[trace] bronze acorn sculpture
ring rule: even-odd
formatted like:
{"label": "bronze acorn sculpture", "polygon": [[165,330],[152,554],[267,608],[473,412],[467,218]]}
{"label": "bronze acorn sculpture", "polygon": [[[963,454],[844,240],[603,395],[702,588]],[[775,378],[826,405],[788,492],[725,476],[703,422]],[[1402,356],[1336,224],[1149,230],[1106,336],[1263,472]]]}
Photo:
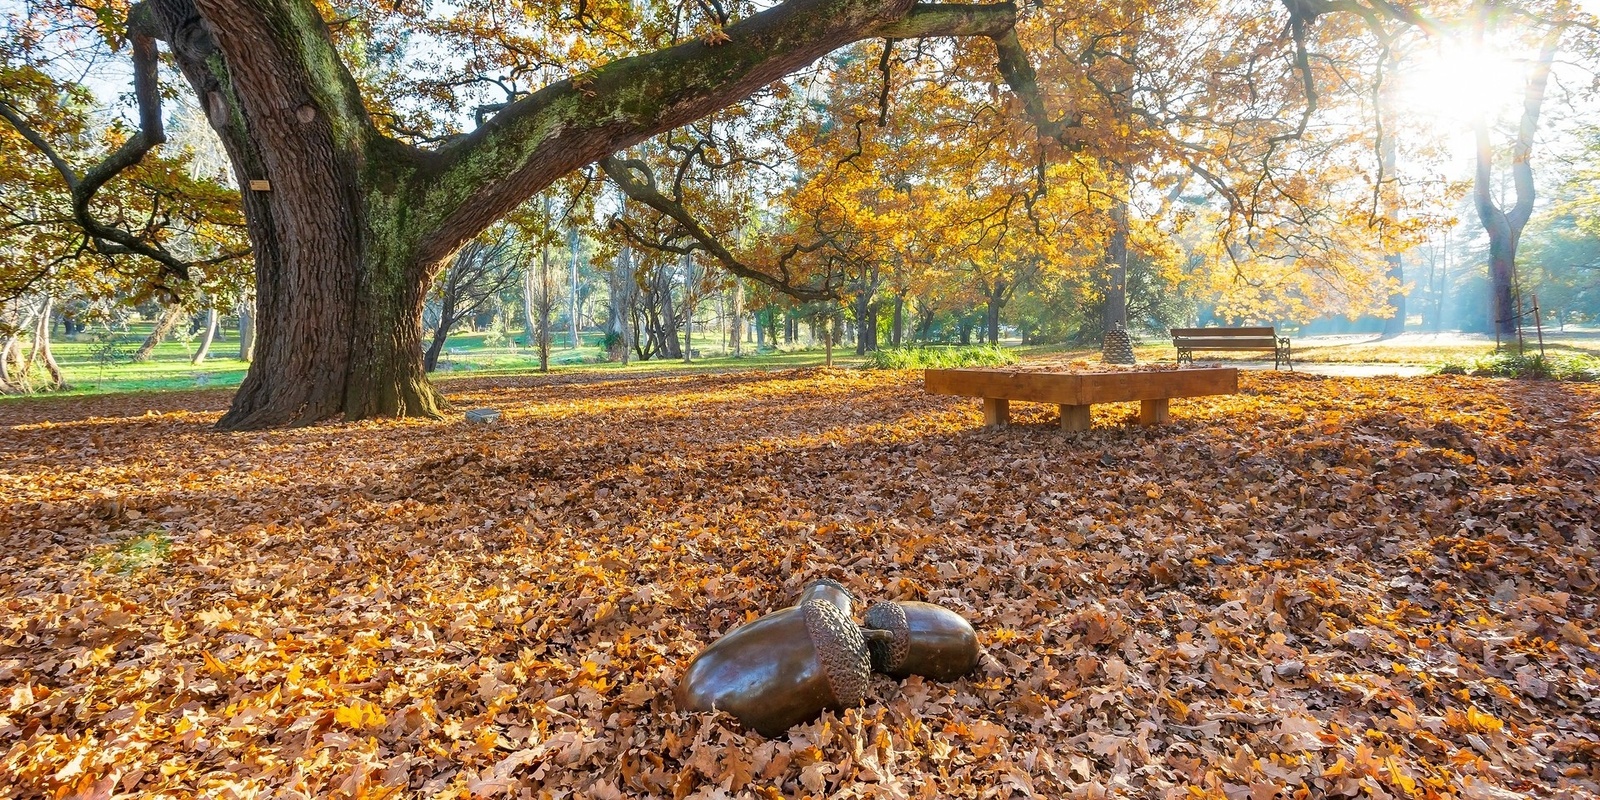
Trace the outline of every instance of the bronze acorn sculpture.
{"label": "bronze acorn sculpture", "polygon": [[693,658],[675,692],[678,708],[698,711],[725,710],[743,724],[770,738],[782,734],[792,726],[816,718],[824,709],[841,709],[861,704],[872,666],[863,635],[851,618],[852,597],[847,589],[833,581],[825,580],[808,585],[796,605],[776,611],[731,631]]}
{"label": "bronze acorn sculpture", "polygon": [[976,634],[970,623],[954,612],[940,606],[921,602],[877,602],[865,613],[864,626],[874,671],[901,678],[914,674],[940,681],[954,680],[972,671],[978,663],[979,651]]}

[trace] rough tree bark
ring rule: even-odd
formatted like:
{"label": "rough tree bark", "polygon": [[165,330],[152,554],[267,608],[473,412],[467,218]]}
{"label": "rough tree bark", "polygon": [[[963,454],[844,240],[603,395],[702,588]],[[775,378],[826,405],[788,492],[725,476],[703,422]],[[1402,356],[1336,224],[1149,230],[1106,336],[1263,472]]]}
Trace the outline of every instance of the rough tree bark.
{"label": "rough tree bark", "polygon": [[258,342],[249,373],[218,426],[227,430],[303,424],[334,417],[438,415],[443,402],[422,371],[420,318],[425,291],[442,260],[474,235],[564,174],[650,137],[737,102],[765,85],[850,42],[884,36],[986,36],[1001,48],[1001,71],[1031,82],[1033,77],[1011,31],[1017,13],[1012,5],[935,6],[913,11],[911,0],[790,0],[726,26],[724,44],[693,40],[554,83],[507,106],[474,132],[429,151],[381,135],[367,112],[359,87],[337,53],[326,24],[312,0],[146,0],[132,15],[150,14],[150,27],[132,35],[141,124],[124,161],[82,178],[85,196],[162,140],[152,35],[166,43],[228,151],[239,184],[256,264]]}

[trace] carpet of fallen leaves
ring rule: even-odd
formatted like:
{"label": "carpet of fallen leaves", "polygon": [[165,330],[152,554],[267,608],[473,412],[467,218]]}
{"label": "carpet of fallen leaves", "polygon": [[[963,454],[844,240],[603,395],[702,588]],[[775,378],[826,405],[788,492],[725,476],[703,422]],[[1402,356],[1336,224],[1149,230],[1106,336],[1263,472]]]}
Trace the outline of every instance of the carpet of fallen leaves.
{"label": "carpet of fallen leaves", "polygon": [[[491,428],[450,421],[373,422],[243,434],[210,430],[228,396],[219,392],[0,404],[0,798],[69,796],[944,797],[1594,797],[1600,789],[1599,557],[1600,387],[1467,378],[1347,379],[1247,372],[1240,395],[1175,402],[1165,428],[1128,426],[1137,406],[1097,406],[1092,432],[1061,434],[1052,407],[1015,404],[1010,430],[983,430],[977,401],[923,395],[919,374],[820,370],[603,381],[504,379],[449,384],[457,407],[498,406],[506,418]],[[865,705],[768,740],[741,733],[728,716],[676,712],[670,690],[689,657],[737,624],[785,604],[805,582],[826,574],[866,597],[942,602],[973,620],[987,649],[977,674],[952,684],[874,678]]]}

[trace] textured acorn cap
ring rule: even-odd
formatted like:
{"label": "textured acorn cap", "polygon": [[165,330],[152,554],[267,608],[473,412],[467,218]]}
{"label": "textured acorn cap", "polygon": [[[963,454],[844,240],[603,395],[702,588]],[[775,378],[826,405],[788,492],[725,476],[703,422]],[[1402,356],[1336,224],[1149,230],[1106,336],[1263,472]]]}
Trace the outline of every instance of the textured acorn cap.
{"label": "textured acorn cap", "polygon": [[915,674],[941,681],[954,680],[971,671],[977,665],[979,650],[976,633],[966,620],[951,610],[927,602],[876,602],[867,612],[863,621],[874,670],[897,677]]}
{"label": "textured acorn cap", "polygon": [[871,670],[871,661],[862,632],[846,614],[835,605],[820,599],[811,599],[804,604],[807,631],[817,652],[838,707],[849,707],[859,705],[864,697]]}

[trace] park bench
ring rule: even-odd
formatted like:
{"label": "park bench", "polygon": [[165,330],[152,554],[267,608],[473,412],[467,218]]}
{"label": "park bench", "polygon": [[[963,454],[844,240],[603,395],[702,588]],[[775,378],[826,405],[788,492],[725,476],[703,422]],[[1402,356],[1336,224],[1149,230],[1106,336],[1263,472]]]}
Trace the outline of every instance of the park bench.
{"label": "park bench", "polygon": [[1293,370],[1290,338],[1277,336],[1273,326],[1261,327],[1239,327],[1173,328],[1171,333],[1179,364],[1193,363],[1193,354],[1195,350],[1270,351],[1274,353],[1274,369],[1286,363]]}
{"label": "park bench", "polygon": [[930,394],[982,397],[986,427],[1003,427],[1009,423],[1009,404],[1012,400],[1059,404],[1061,412],[1060,425],[1064,431],[1080,431],[1089,429],[1091,405],[1098,403],[1140,401],[1139,424],[1152,425],[1168,421],[1170,398],[1237,393],[1238,387],[1237,370],[1232,368],[1205,368],[1152,371],[1127,371],[1096,373],[1068,373],[995,369],[930,369],[925,371],[925,388]]}

